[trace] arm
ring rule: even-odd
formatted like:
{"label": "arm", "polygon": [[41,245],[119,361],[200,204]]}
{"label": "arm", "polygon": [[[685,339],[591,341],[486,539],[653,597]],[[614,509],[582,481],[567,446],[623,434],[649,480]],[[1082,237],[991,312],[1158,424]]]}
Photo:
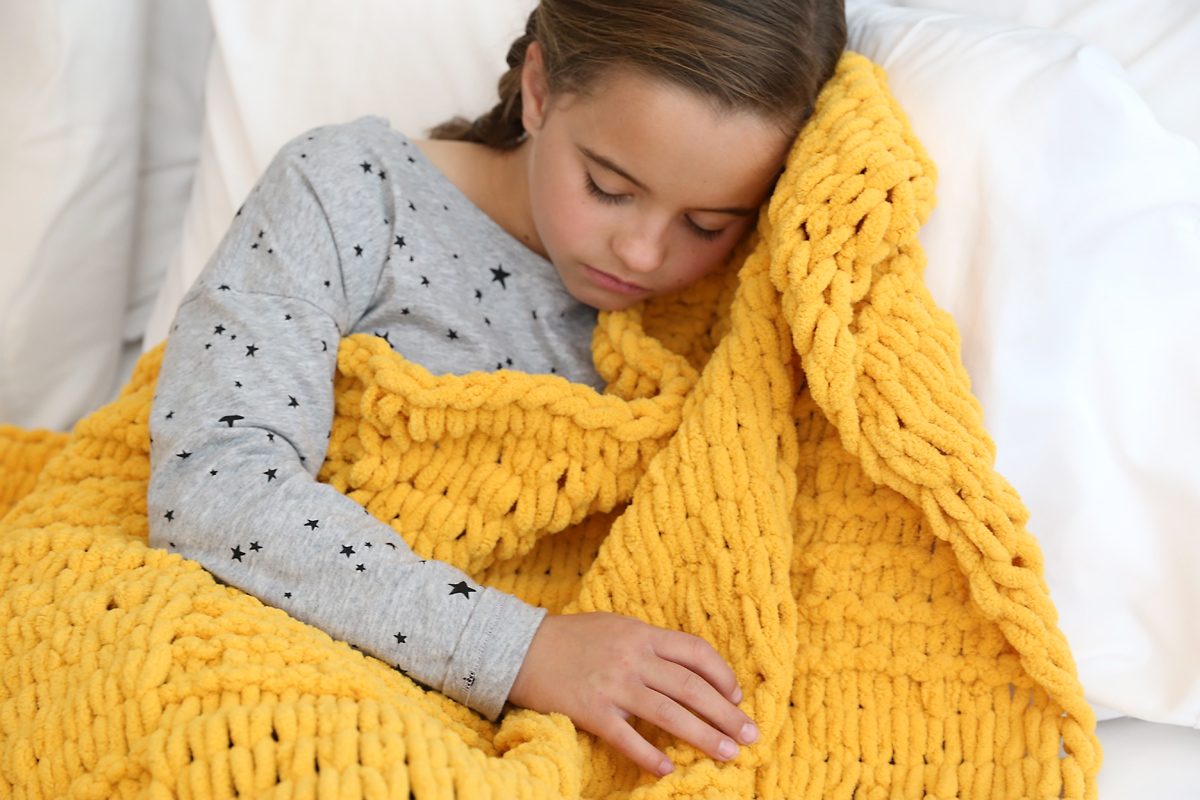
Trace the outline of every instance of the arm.
{"label": "arm", "polygon": [[373,139],[330,129],[294,141],[279,154],[241,210],[212,261],[184,299],[168,342],[151,413],[152,467],[148,501],[151,543],[198,561],[216,577],[403,670],[416,679],[493,718],[497,716],[544,611],[476,583],[446,563],[420,560],[397,535],[350,499],[314,479],[325,457],[333,411],[332,385],[338,341],[368,307],[391,243],[391,189],[376,178],[355,182],[360,162],[382,156],[371,150]]}

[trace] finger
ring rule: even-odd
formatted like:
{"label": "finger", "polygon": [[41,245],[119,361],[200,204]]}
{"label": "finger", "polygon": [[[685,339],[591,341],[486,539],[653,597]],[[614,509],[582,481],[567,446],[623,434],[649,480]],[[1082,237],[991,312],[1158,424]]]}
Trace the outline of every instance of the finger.
{"label": "finger", "polygon": [[699,674],[673,662],[660,659],[643,673],[643,681],[647,687],[653,689],[701,715],[714,728],[736,741],[749,744],[757,739],[757,730],[749,716],[724,696]]}
{"label": "finger", "polygon": [[679,631],[662,629],[654,642],[654,650],[659,657],[680,665],[698,674],[732,702],[740,702],[739,689],[736,677],[732,670],[712,645],[702,638]]}
{"label": "finger", "polygon": [[669,697],[647,687],[642,687],[634,696],[629,707],[634,715],[689,743],[716,760],[727,761],[738,755],[738,747],[734,741]]}
{"label": "finger", "polygon": [[[701,728],[685,720],[682,724],[693,733],[684,734],[671,730],[686,739],[714,758],[727,760],[738,754],[737,741],[748,745],[758,739],[758,730],[747,715],[699,675],[672,661],[660,661],[642,676],[646,686],[701,716],[687,714],[693,720],[703,723]],[[692,735],[702,736],[700,740],[694,739]]]}
{"label": "finger", "polygon": [[607,716],[604,724],[589,731],[607,742],[644,770],[660,777],[670,774],[675,767],[667,756],[643,738],[624,717],[616,713]]}

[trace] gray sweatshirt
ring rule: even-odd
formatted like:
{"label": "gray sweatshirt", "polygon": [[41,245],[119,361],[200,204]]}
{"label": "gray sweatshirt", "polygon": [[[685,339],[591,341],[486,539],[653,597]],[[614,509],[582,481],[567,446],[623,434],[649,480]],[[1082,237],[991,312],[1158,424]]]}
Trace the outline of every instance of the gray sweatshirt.
{"label": "gray sweatshirt", "polygon": [[394,666],[421,682],[493,719],[497,718],[545,611],[475,581],[446,563],[420,559],[393,530],[336,490],[315,480],[327,451],[333,415],[333,380],[339,339],[359,331],[386,338],[397,352],[437,374],[505,369],[555,374],[602,389],[589,350],[597,313],[568,294],[551,263],[524,247],[459,192],[413,144],[377,117],[320,128],[294,139],[280,151],[237,214],[219,248],[182,301],[169,336],[151,413],[150,543],[197,561],[214,576]]}

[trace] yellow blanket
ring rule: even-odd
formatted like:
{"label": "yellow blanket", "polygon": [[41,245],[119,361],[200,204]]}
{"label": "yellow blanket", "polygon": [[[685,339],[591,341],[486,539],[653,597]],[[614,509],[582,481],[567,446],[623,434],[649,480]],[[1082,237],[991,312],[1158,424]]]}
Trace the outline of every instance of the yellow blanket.
{"label": "yellow blanket", "polygon": [[1015,491],[993,470],[994,452],[960,360],[958,334],[922,283],[924,258],[915,234],[931,208],[934,170],[874,64],[847,53],[792,151],[777,191],[733,265],[680,295],[600,317],[593,353],[610,389],[603,395],[555,377],[504,373],[434,377],[374,337],[355,335],[340,343],[335,428],[321,478],[358,500],[424,555],[452,562],[482,581],[557,611],[611,610],[703,636],[733,665],[762,738],[727,765],[639,722],[678,767],[659,781],[560,716],[513,709],[496,724],[213,578],[192,561],[147,546],[148,415],[163,348],[145,354],[119,399],[80,422],[70,436],[0,429],[0,543],[0,798],[623,798],[1093,798],[1100,757],[1094,726],[1043,579],[1042,559]]}

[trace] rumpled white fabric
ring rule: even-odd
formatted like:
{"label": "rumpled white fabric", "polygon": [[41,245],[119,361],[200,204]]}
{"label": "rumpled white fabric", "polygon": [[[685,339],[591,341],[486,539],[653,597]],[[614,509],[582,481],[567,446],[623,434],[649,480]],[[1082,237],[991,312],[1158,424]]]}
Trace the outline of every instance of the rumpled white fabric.
{"label": "rumpled white fabric", "polygon": [[1046,574],[1089,699],[1105,718],[1121,714],[1193,727],[1200,721],[1200,515],[1200,349],[1194,345],[1196,309],[1200,302],[1200,150],[1190,141],[1163,128],[1112,57],[1072,35],[979,17],[861,3],[852,12],[852,46],[886,67],[892,88],[939,168],[939,203],[921,237],[930,259],[926,280],[939,304],[953,314],[964,337],[964,359],[998,449],[998,469],[1014,484],[1031,510],[1030,530],[1039,538],[1046,558]]}
{"label": "rumpled white fabric", "polygon": [[189,193],[201,123],[199,96],[212,33],[204,0],[113,0],[100,3],[75,0],[0,3],[0,423],[65,430],[83,416],[112,399],[127,379],[140,352],[141,337],[171,253],[178,249],[178,233]]}

